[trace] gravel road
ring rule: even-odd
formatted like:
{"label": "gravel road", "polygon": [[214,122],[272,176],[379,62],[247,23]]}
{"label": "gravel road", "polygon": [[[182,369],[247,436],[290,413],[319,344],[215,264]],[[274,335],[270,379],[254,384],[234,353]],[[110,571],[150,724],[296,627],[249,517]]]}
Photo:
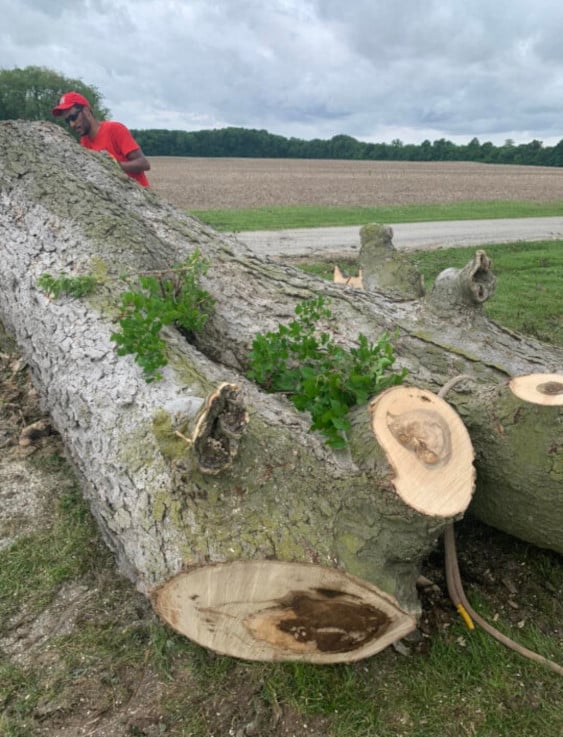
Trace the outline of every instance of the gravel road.
{"label": "gravel road", "polygon": [[[413,250],[484,245],[494,243],[558,239],[563,239],[563,217],[547,217],[543,218],[503,219],[392,224],[394,234],[393,243],[398,250]],[[343,227],[300,229],[273,231],[247,231],[237,233],[237,237],[261,255],[279,255],[295,257],[331,257],[335,255],[351,257],[358,254],[360,246],[359,226]]]}

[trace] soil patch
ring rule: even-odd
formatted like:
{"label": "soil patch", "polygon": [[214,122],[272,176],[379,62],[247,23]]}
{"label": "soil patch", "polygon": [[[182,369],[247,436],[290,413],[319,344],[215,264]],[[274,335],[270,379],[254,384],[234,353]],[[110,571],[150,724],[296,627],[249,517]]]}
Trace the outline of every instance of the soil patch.
{"label": "soil patch", "polygon": [[466,162],[409,162],[220,158],[151,157],[150,181],[152,188],[171,203],[185,210],[246,208],[308,205],[327,206],[362,206],[366,207],[472,201],[517,200],[539,202],[563,201],[563,169],[557,168],[510,165],[497,165]]}

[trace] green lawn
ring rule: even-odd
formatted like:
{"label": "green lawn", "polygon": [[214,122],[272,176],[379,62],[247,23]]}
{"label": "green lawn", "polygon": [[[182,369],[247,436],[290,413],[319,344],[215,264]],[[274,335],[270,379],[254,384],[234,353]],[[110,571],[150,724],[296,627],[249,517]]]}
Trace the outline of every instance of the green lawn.
{"label": "green lawn", "polygon": [[[485,310],[490,318],[511,329],[563,347],[563,241],[538,241],[485,245],[484,249],[493,262],[493,270],[498,279],[494,297],[485,304]],[[462,267],[470,261],[475,251],[474,247],[412,252],[406,256],[413,261],[424,276],[427,292],[431,289],[434,279],[444,269],[450,267]],[[325,262],[315,263],[301,263],[299,268],[323,278],[332,279],[333,264]],[[339,264],[349,274],[357,274],[357,264],[353,261],[343,261]]]}
{"label": "green lawn", "polygon": [[[493,270],[497,277],[496,295],[485,305],[486,313],[494,320],[511,329],[531,335],[544,341],[563,346],[563,241],[540,241],[534,242],[484,246],[484,250],[493,262]],[[439,272],[450,266],[460,267],[469,262],[476,248],[455,248],[424,252],[418,252],[411,257],[425,277],[426,284],[430,286]]]}
{"label": "green lawn", "polygon": [[364,225],[371,222],[392,223],[456,220],[559,216],[563,214],[563,202],[559,201],[544,203],[521,201],[478,201],[446,204],[419,205],[384,207],[317,207],[311,206],[289,207],[275,207],[235,210],[197,210],[190,213],[218,230],[232,232],[258,230],[278,230],[282,229]]}

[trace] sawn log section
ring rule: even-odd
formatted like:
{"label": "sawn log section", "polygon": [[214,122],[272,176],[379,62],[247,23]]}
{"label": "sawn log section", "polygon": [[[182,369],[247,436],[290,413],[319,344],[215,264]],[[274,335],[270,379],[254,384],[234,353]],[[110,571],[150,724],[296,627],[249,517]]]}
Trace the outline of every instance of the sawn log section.
{"label": "sawn log section", "polygon": [[[16,338],[48,410],[79,473],[96,519],[120,566],[175,627],[185,614],[196,628],[186,633],[209,647],[243,657],[333,662],[369,656],[413,627],[418,607],[415,585],[421,559],[431,551],[446,525],[465,511],[473,487],[471,439],[475,452],[478,482],[474,510],[496,524],[535,543],[562,551],[560,407],[533,405],[516,397],[507,383],[513,376],[558,371],[563,364],[563,351],[511,333],[487,321],[478,304],[468,305],[457,299],[406,298],[377,291],[361,292],[323,282],[272,260],[258,258],[234,237],[222,236],[124,178],[110,162],[80,148],[65,132],[49,123],[1,122],[0,127],[0,318]],[[348,452],[332,452],[308,427],[308,418],[296,412],[286,398],[267,395],[243,377],[253,336],[293,317],[296,303],[321,293],[332,300],[333,321],[323,327],[345,345],[352,345],[359,331],[374,340],[384,329],[394,332],[398,364],[409,369],[407,390],[420,402],[458,373],[470,374],[475,382],[459,385],[448,395],[467,429],[462,490],[440,508],[439,481],[429,509],[401,492],[405,462],[394,468],[391,451],[375,436],[369,406],[355,408]],[[109,337],[115,329],[122,273],[167,269],[197,248],[211,264],[204,285],[216,299],[214,316],[192,346],[174,330],[167,331],[168,366],[161,382],[147,385],[132,358],[119,358]],[[44,273],[96,274],[101,284],[90,298],[50,300],[36,285]],[[421,444],[403,437],[399,444],[417,467]],[[186,579],[188,591],[172,614],[164,592],[171,586],[176,598]],[[235,422],[202,422],[201,407]],[[228,620],[242,621],[247,639],[232,636]],[[342,611],[362,626],[341,629]],[[383,425],[398,429],[393,408]],[[227,592],[227,600],[218,601],[214,592]],[[204,591],[208,604],[194,605]],[[452,427],[449,413],[440,427]],[[471,272],[481,278],[481,262]],[[228,616],[208,616],[212,608]],[[457,451],[447,461],[456,465]]]}

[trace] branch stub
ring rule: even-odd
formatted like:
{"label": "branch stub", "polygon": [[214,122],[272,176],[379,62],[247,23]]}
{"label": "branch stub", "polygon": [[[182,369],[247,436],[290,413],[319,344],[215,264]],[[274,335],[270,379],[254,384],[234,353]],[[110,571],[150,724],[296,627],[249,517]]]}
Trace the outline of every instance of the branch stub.
{"label": "branch stub", "polygon": [[426,515],[449,517],[462,513],[468,507],[474,490],[475,472],[473,465],[473,448],[467,431],[461,419],[450,405],[432,392],[412,387],[400,386],[386,390],[372,400],[369,406],[372,419],[372,430],[395,473],[392,482],[398,495],[412,508]]}
{"label": "branch stub", "polygon": [[523,376],[515,377],[509,382],[509,386],[514,395],[527,402],[547,406],[563,406],[563,374],[532,374]]}

